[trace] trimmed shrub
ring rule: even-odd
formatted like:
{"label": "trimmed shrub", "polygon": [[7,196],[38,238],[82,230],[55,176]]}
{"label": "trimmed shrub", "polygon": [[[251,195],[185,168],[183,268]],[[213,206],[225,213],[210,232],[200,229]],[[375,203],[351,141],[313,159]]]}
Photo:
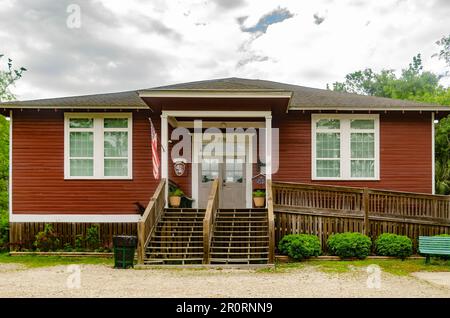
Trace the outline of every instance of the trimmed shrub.
{"label": "trimmed shrub", "polygon": [[321,254],[321,245],[318,237],[314,235],[302,234],[290,234],[284,236],[280,241],[278,245],[278,249],[281,254],[290,256],[292,258],[298,260],[314,256],[317,256]]}
{"label": "trimmed shrub", "polygon": [[357,258],[362,259],[366,258],[369,254],[371,249],[372,244],[371,239],[367,236],[360,233],[354,232],[348,232],[344,233],[335,234],[330,236],[327,242],[328,249],[331,254],[338,256],[342,258]]}
{"label": "trimmed shrub", "polygon": [[283,238],[279,241],[278,245],[278,249],[280,253],[284,255],[288,255],[289,249],[289,247],[294,238],[298,235],[295,234],[290,234],[283,236]]}
{"label": "trimmed shrub", "polygon": [[409,237],[395,234],[388,233],[384,233],[378,237],[375,243],[376,254],[382,256],[391,256],[398,257],[403,259],[412,255],[413,251],[413,246],[412,241]]}
{"label": "trimmed shrub", "polygon": [[299,260],[307,258],[314,256],[319,256],[321,253],[321,245],[318,237],[314,235],[300,234],[295,236],[289,245],[288,250],[288,255],[295,260]]}

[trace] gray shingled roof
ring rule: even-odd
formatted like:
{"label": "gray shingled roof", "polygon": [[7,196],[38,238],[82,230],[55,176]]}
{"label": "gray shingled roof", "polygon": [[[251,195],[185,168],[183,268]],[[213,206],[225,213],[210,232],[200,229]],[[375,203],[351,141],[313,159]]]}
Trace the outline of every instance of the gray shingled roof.
{"label": "gray shingled roof", "polygon": [[217,91],[221,92],[234,91],[281,91],[292,92],[292,97],[289,104],[289,110],[331,109],[346,110],[376,110],[380,109],[417,110],[450,110],[450,107],[427,103],[360,95],[306,87],[270,81],[238,78],[219,79],[184,83],[134,91],[116,93],[80,96],[60,98],[0,103],[0,107],[8,108],[12,107],[35,108],[41,107],[56,108],[149,108],[139,96],[137,92],[162,92],[173,91],[188,92]]}
{"label": "gray shingled roof", "polygon": [[57,98],[22,101],[16,101],[0,103],[0,108],[79,108],[99,108],[97,109],[111,108],[120,109],[118,108],[148,109],[147,104],[141,99],[136,91],[125,91],[127,92],[110,93],[90,95],[76,96]]}

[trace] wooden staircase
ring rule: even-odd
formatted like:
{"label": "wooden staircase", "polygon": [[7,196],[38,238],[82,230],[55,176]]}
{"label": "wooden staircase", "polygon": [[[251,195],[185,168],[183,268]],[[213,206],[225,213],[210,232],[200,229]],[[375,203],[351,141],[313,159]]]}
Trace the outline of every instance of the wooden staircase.
{"label": "wooden staircase", "polygon": [[205,209],[174,209],[165,209],[147,246],[144,260],[144,264],[201,264],[203,260],[203,220],[205,213]]}
{"label": "wooden staircase", "polygon": [[216,214],[215,224],[212,237],[210,255],[210,264],[268,264],[269,245],[268,226],[267,209],[219,209]]}
{"label": "wooden staircase", "polygon": [[268,193],[268,209],[219,209],[219,201],[218,180],[214,181],[206,209],[164,208],[165,202],[164,194],[165,180],[162,180],[149,203],[138,225],[138,264],[144,265],[159,264],[187,265],[192,264],[265,264],[273,263],[274,243],[274,223],[271,191]]}

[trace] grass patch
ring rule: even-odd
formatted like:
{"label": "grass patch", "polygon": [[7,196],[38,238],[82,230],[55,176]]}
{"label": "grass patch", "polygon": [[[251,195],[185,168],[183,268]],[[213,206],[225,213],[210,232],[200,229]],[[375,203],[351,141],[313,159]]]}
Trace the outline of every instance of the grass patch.
{"label": "grass patch", "polygon": [[44,267],[56,266],[60,265],[81,264],[91,264],[95,265],[99,264],[113,266],[114,262],[113,259],[104,258],[96,257],[72,257],[50,256],[31,255],[15,256],[11,256],[7,253],[0,253],[0,264],[4,263],[8,263],[21,264],[29,268]]}
{"label": "grass patch", "polygon": [[300,269],[308,266],[312,266],[323,272],[330,273],[345,273],[357,269],[363,270],[363,268],[373,264],[378,265],[385,272],[400,276],[405,276],[415,272],[450,272],[450,260],[433,259],[431,264],[425,264],[424,260],[405,260],[403,261],[399,259],[387,260],[369,260],[342,261],[325,261],[315,260],[298,263],[289,263],[277,264],[276,268],[271,272],[284,272],[293,269]]}

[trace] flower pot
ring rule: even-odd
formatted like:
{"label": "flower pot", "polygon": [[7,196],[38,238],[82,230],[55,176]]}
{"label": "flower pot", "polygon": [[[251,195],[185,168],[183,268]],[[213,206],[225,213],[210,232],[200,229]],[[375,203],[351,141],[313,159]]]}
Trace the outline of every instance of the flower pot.
{"label": "flower pot", "polygon": [[253,199],[255,207],[260,208],[260,207],[264,207],[265,205],[265,197],[253,197]]}
{"label": "flower pot", "polygon": [[181,197],[179,196],[170,196],[169,198],[169,202],[170,206],[176,208],[180,206],[181,201]]}

